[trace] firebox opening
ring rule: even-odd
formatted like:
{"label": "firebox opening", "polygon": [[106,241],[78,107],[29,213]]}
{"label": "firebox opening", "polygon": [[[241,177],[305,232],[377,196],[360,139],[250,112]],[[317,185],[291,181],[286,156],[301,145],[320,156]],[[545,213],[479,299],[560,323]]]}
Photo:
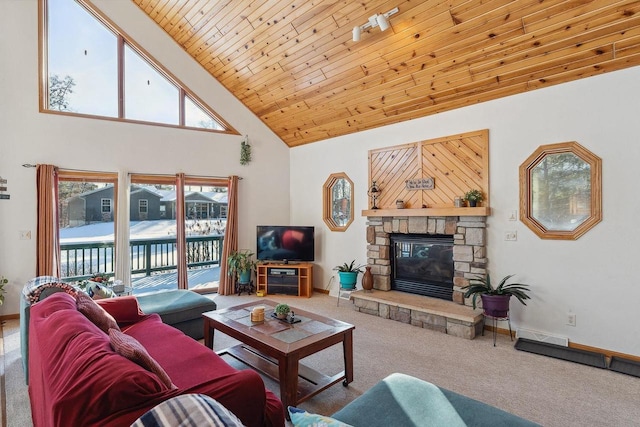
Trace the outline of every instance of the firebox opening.
{"label": "firebox opening", "polygon": [[391,278],[391,289],[399,291],[443,299],[451,301],[453,297],[453,278],[454,274],[453,251],[453,235],[391,234],[391,257],[392,261]]}

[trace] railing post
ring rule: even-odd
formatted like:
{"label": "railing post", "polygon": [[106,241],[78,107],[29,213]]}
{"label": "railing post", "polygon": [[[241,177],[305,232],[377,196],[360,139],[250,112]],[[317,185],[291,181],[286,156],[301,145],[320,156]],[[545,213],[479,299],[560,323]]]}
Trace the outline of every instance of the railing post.
{"label": "railing post", "polygon": [[146,242],[145,245],[145,264],[146,262],[145,275],[150,277],[151,273],[151,242]]}

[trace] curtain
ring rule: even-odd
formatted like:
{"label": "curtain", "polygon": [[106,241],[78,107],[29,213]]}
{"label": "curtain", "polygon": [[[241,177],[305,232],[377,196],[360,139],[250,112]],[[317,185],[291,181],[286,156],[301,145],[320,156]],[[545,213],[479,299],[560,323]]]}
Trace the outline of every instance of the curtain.
{"label": "curtain", "polygon": [[186,214],[184,193],[185,177],[185,173],[180,173],[176,175],[176,227],[177,231],[176,235],[177,241],[177,254],[178,258],[177,265],[178,287],[180,289],[188,289],[187,255],[185,219]]}
{"label": "curtain", "polygon": [[129,214],[130,198],[130,175],[125,171],[119,171],[117,186],[116,226],[115,231],[116,235],[115,246],[116,250],[115,279],[120,280],[128,287],[131,283],[131,275],[130,242]]}
{"label": "curtain", "polygon": [[230,176],[228,186],[228,199],[227,222],[225,231],[222,255],[220,262],[220,279],[218,293],[221,295],[229,295],[234,293],[233,285],[234,281],[227,275],[227,259],[230,254],[238,249],[238,186],[239,178],[236,176]]}
{"label": "curtain", "polygon": [[60,277],[60,248],[58,230],[58,171],[57,166],[38,164],[36,168],[37,202],[37,233],[36,237],[37,245],[36,270],[36,276],[43,276],[47,275],[51,276]]}

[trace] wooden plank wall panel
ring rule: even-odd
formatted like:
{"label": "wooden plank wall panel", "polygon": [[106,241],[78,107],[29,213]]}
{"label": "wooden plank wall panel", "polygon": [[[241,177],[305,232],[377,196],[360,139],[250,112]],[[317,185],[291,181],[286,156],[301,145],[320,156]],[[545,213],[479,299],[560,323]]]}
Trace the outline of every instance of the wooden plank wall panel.
{"label": "wooden plank wall panel", "polygon": [[[418,145],[414,143],[405,145],[369,151],[369,175],[371,181],[375,181],[381,190],[381,194],[377,204],[380,209],[395,208],[397,200],[403,200],[408,207],[421,207],[422,201],[418,191],[411,194],[406,189],[406,180],[420,176],[420,163],[418,160]],[[371,200],[369,200],[371,206]]]}
{"label": "wooden plank wall panel", "polygon": [[[488,129],[403,145],[378,149],[369,151],[369,177],[379,185],[382,192],[377,205],[382,209],[395,209],[397,200],[404,200],[406,208],[420,208],[424,205],[430,208],[453,208],[455,196],[463,197],[465,193],[471,189],[479,189],[485,194],[485,200],[481,206],[489,207],[489,188]],[[412,179],[430,178],[434,178],[435,186],[434,190],[407,190],[406,181]]]}
{"label": "wooden plank wall panel", "polygon": [[[640,65],[640,1],[636,0],[413,0],[316,0],[312,1],[276,0],[266,2],[258,0],[131,0],[185,50],[291,147],[429,115],[506,96],[634,66]],[[390,18],[391,28],[383,33],[377,28],[364,31],[360,42],[351,41],[352,26],[365,24],[373,14],[386,12],[398,6],[399,12]]]}

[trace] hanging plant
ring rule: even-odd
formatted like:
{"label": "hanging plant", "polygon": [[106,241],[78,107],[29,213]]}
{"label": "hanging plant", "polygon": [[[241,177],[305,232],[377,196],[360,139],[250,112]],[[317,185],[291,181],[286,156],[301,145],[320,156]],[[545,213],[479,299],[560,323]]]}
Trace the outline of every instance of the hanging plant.
{"label": "hanging plant", "polygon": [[241,143],[240,163],[241,165],[245,165],[249,164],[252,159],[251,158],[251,147],[248,141],[248,136],[245,136]]}

